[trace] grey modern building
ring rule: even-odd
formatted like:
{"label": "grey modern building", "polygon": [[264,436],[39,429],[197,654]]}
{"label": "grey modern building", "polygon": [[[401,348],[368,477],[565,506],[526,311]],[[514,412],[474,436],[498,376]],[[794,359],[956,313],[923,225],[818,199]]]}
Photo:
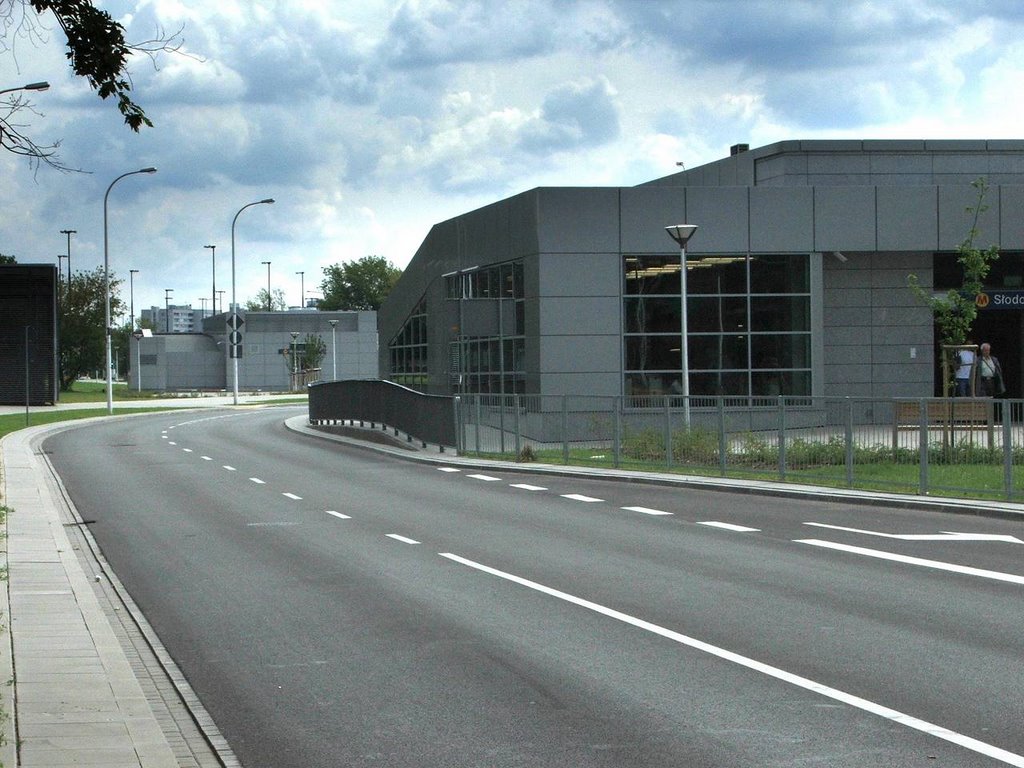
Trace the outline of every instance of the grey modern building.
{"label": "grey modern building", "polygon": [[[1002,253],[988,280],[989,301],[975,324],[975,342],[989,341],[1002,361],[1010,396],[1022,396],[1022,312],[1024,284],[1024,141],[787,141],[751,150],[740,144],[719,161],[636,186],[607,188],[537,188],[434,225],[378,314],[381,376],[432,393],[474,392],[555,395],[663,395],[678,391],[682,367],[682,305],[687,305],[689,388],[692,395],[930,396],[939,393],[937,338],[930,311],[915,300],[907,285],[910,273],[938,292],[960,285],[956,249],[972,228],[979,193],[972,183],[983,177],[989,186],[977,224],[977,246],[997,245]],[[699,226],[688,245],[685,302],[681,289],[681,253],[665,228],[682,222]]]}
{"label": "grey modern building", "polygon": [[[249,312],[240,310],[243,355],[239,360],[239,389],[245,391],[288,391],[291,382],[292,354],[301,362],[306,336],[320,337],[325,346],[325,354],[320,364],[322,379],[370,379],[378,377],[376,313],[371,311],[349,312],[320,312],[300,310],[285,312]],[[203,319],[203,333],[159,333],[132,340],[129,383],[130,387],[158,391],[231,389],[233,385],[234,361],[230,358],[225,313]]]}

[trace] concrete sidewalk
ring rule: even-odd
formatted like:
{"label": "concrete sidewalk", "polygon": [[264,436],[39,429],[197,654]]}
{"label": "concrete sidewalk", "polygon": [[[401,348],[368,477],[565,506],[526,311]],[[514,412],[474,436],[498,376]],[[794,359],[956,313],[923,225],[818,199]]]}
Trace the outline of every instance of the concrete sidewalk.
{"label": "concrete sidewalk", "polygon": [[64,492],[38,452],[37,446],[48,432],[67,427],[66,423],[27,429],[8,435],[0,444],[2,471],[0,497],[8,510],[6,552],[8,580],[0,598],[0,608],[9,619],[9,631],[0,642],[0,676],[14,683],[2,688],[5,742],[0,755],[3,766],[47,767],[91,765],[107,768],[170,768],[239,765],[187,685],[161,647],[131,602],[127,602],[85,528],[64,501]]}
{"label": "concrete sidewalk", "polygon": [[[0,678],[14,683],[0,686],[5,742],[0,749],[0,762],[6,768],[33,768],[87,765],[109,768],[201,768],[240,765],[180,673],[110,570],[37,447],[48,433],[68,427],[68,422],[22,429],[0,440],[0,502],[8,508],[6,550],[0,553],[10,572],[5,589],[0,589],[0,614],[9,618],[9,632],[0,633]],[[408,446],[378,444],[380,431],[351,426],[340,436],[309,427],[305,415],[286,419],[287,428],[322,439],[340,441],[414,460],[534,473],[585,476],[739,492],[776,494],[825,500],[917,507],[1002,516],[1024,516],[1024,505],[869,493],[773,483],[467,459],[434,449],[410,450]],[[230,405],[231,396],[170,402],[192,408]]]}

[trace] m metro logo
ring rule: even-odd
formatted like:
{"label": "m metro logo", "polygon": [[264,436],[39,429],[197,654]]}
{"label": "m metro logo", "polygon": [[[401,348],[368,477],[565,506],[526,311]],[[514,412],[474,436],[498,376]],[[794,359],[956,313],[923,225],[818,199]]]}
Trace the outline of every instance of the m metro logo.
{"label": "m metro logo", "polygon": [[976,295],[975,302],[976,306],[980,309],[983,309],[988,307],[990,303],[990,296],[986,293],[983,292]]}

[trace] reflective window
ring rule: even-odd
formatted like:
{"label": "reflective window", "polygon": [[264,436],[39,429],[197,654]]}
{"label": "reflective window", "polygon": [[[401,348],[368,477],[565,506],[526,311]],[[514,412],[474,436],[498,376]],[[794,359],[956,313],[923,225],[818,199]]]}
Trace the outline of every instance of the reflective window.
{"label": "reflective window", "polygon": [[[750,256],[725,254],[687,257],[687,298],[688,364],[691,394],[749,397],[811,394],[810,261],[808,255],[776,254]],[[624,281],[623,286],[624,387],[626,395],[669,394],[679,391],[682,371],[679,260],[677,256],[627,256],[623,258]]]}

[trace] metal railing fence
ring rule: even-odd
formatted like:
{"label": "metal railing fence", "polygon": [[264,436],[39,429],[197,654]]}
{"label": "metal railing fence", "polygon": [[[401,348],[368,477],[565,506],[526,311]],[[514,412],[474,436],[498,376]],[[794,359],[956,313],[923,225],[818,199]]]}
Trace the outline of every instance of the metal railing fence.
{"label": "metal railing fence", "polygon": [[456,400],[457,448],[460,453],[557,463],[775,479],[794,483],[819,483],[906,493],[957,495],[1012,499],[1024,496],[1024,400],[913,398],[882,399],[810,397],[745,398],[691,397],[688,403],[680,396],[626,397],[512,395],[464,395]]}
{"label": "metal railing fence", "polygon": [[401,431],[423,442],[441,446],[456,447],[457,443],[453,405],[454,400],[451,396],[428,395],[388,381],[378,380],[343,380],[339,381],[320,381],[309,384],[309,423],[315,425],[330,425],[350,421],[379,425]]}

